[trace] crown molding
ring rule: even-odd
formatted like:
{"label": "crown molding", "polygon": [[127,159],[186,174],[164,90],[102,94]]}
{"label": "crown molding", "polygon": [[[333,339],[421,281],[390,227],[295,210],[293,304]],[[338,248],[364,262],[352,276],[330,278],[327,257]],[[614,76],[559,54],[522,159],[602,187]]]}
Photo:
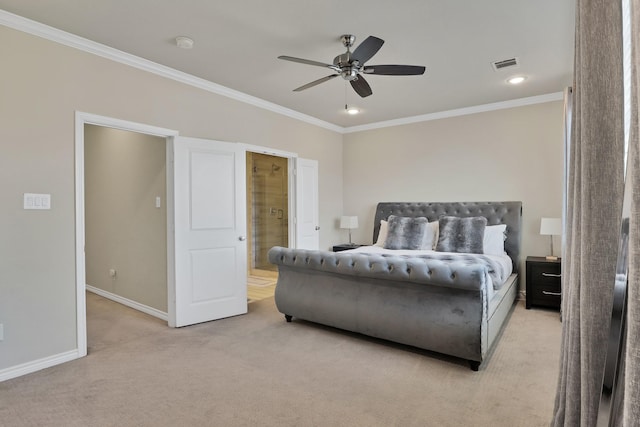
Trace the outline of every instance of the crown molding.
{"label": "crown molding", "polygon": [[342,134],[346,134],[447,118],[549,102],[563,100],[563,92],[558,92],[542,95],[451,110],[349,127],[342,127],[250,95],[139,57],[55,28],[0,9],[0,25],[30,34],[111,60],[207,91],[244,103],[304,122]]}
{"label": "crown molding", "polygon": [[333,131],[342,133],[344,128],[316,118],[241,92],[145,59],[52,27],[0,9],[0,25],[30,34],[111,60],[173,80],[213,93],[260,108]]}
{"label": "crown molding", "polygon": [[563,92],[556,92],[548,94],[493,103],[456,109],[433,113],[386,121],[344,128],[343,133],[352,133],[383,128],[441,119],[492,111],[519,107],[536,104],[563,100]]}

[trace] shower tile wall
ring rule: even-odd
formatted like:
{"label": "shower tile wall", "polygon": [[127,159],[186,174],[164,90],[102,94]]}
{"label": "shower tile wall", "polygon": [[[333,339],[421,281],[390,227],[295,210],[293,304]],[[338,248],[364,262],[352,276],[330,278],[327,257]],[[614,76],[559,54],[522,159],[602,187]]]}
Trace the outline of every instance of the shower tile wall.
{"label": "shower tile wall", "polygon": [[267,253],[272,246],[288,246],[288,182],[287,159],[263,154],[252,153],[253,162],[252,169],[252,183],[251,187],[252,199],[252,224],[253,268],[264,270],[276,270],[276,267],[268,262]]}

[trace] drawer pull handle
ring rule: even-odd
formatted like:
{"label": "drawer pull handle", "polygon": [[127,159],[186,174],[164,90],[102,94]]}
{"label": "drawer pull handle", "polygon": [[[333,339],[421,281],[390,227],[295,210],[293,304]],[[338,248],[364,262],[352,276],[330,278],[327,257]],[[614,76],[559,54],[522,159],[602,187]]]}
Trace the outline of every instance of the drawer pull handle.
{"label": "drawer pull handle", "polygon": [[543,271],[542,276],[548,277],[561,278],[561,274],[544,273]]}
{"label": "drawer pull handle", "polygon": [[561,293],[556,292],[543,291],[541,292],[545,295],[554,296],[561,296]]}

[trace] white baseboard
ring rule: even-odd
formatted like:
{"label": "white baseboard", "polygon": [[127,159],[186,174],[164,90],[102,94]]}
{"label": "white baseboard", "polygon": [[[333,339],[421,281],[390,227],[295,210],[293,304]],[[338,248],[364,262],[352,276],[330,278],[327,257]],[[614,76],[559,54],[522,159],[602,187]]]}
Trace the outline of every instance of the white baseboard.
{"label": "white baseboard", "polygon": [[145,313],[155,317],[168,322],[168,314],[152,307],[134,301],[112,293],[92,286],[87,284],[86,289],[91,292],[113,301],[124,305],[134,309]]}
{"label": "white baseboard", "polygon": [[0,382],[1,382],[35,372],[47,368],[74,360],[80,357],[77,350],[74,350],[51,356],[0,370]]}
{"label": "white baseboard", "polygon": [[[0,382],[15,378],[57,365],[77,359],[81,357],[77,349],[14,366],[0,370]],[[86,284],[86,290],[111,300],[140,311],[168,322],[168,314],[161,311],[117,295]]]}

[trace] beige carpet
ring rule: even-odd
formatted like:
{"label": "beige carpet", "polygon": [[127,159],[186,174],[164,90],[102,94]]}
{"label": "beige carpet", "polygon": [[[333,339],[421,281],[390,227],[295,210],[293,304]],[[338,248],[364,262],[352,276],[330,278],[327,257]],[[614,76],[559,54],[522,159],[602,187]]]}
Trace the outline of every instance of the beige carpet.
{"label": "beige carpet", "polygon": [[161,321],[92,294],[88,294],[89,357],[0,383],[0,426],[11,426],[548,426],[552,411],[558,363],[561,324],[556,312],[523,309],[522,303],[517,306],[493,356],[478,372],[472,372],[465,362],[300,321],[287,324],[276,310],[272,298],[250,304],[246,315],[179,329],[170,329]]}

